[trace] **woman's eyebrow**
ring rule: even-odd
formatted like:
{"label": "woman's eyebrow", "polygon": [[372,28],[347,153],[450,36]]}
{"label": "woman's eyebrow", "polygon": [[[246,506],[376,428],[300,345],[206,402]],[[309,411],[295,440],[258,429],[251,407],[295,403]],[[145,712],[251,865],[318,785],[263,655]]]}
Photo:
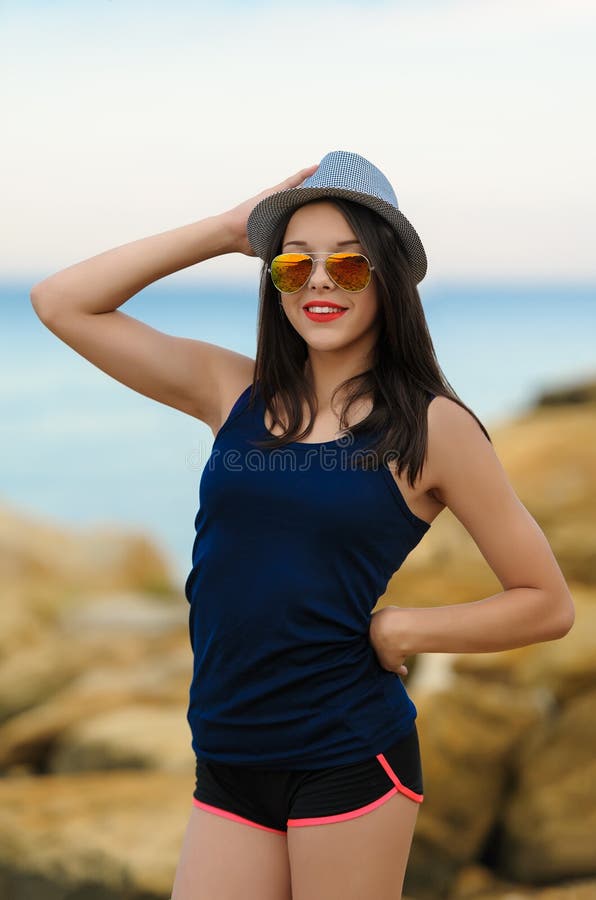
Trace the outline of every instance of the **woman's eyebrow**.
{"label": "woman's eyebrow", "polygon": [[[344,246],[351,244],[360,244],[359,240],[353,239],[339,242],[335,245],[339,247]],[[282,246],[296,245],[307,246],[307,242],[301,241],[289,241]]]}

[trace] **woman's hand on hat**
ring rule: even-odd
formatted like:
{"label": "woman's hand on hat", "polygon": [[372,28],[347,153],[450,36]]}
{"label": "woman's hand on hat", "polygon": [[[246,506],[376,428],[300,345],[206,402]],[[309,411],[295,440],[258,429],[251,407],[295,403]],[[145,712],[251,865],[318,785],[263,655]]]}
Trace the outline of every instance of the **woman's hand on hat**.
{"label": "woman's hand on hat", "polygon": [[256,255],[249,243],[246,229],[248,218],[254,207],[263,199],[273,193],[298,186],[315,172],[319,165],[318,163],[300,170],[275,186],[266,189],[223,214],[231,226],[234,236],[234,248],[229,252],[240,252],[248,256],[255,257]]}

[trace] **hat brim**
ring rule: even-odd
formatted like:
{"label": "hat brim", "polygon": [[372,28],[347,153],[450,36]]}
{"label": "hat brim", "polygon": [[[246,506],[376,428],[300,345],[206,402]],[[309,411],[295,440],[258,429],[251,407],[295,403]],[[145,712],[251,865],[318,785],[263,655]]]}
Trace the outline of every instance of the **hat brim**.
{"label": "hat brim", "polygon": [[314,187],[306,188],[296,187],[274,193],[266,197],[255,205],[247,220],[247,235],[249,243],[258,257],[266,260],[272,234],[282,217],[289,211],[297,208],[312,199],[328,197],[345,198],[365,205],[383,217],[395,231],[400,239],[409,262],[416,284],[420,283],[427,272],[427,259],[421,240],[413,226],[400,210],[386,201],[373,195],[338,187]]}

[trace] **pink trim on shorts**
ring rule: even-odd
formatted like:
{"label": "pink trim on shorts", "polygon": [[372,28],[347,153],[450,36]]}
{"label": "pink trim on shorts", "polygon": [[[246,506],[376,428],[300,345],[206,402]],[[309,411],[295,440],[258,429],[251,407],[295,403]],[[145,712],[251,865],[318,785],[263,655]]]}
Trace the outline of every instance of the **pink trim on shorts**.
{"label": "pink trim on shorts", "polygon": [[394,772],[384,755],[385,754],[379,753],[376,757],[389,776],[396,786],[396,790],[401,792],[416,802],[421,803],[425,796],[416,792],[402,784],[395,772]]}
{"label": "pink trim on shorts", "polygon": [[247,824],[253,827],[259,828],[266,831],[286,835],[286,830],[280,830],[265,826],[238,815],[200,801],[193,797],[192,800],[193,804],[197,807],[219,815],[240,823]]}
{"label": "pink trim on shorts", "polygon": [[364,806],[345,813],[327,816],[310,818],[288,819],[287,822],[288,826],[300,826],[324,824],[342,821],[357,817],[366,813],[381,805],[397,793],[396,787],[392,789],[380,798]]}
{"label": "pink trim on shorts", "polygon": [[371,811],[384,803],[399,792],[404,794],[416,802],[421,803],[423,800],[423,795],[416,792],[403,785],[385,758],[384,754],[380,753],[376,757],[393,782],[395,787],[391,788],[387,793],[371,803],[346,813],[321,817],[294,819],[287,819],[288,826],[303,826],[314,825],[337,822],[357,817]]}

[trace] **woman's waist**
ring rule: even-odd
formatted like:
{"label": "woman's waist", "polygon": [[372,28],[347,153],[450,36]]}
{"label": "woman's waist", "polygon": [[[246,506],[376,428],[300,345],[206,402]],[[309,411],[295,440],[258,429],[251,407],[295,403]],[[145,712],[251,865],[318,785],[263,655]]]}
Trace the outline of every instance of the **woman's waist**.
{"label": "woman's waist", "polygon": [[372,701],[383,694],[386,675],[396,678],[381,667],[372,646],[366,637],[359,636],[350,642],[328,646],[320,644],[260,653],[247,652],[243,655],[218,652],[213,644],[203,652],[195,646],[195,661],[191,696],[204,712],[214,716],[254,716],[256,721],[264,715],[280,714],[280,723],[305,713],[311,714],[313,709],[346,710]]}

